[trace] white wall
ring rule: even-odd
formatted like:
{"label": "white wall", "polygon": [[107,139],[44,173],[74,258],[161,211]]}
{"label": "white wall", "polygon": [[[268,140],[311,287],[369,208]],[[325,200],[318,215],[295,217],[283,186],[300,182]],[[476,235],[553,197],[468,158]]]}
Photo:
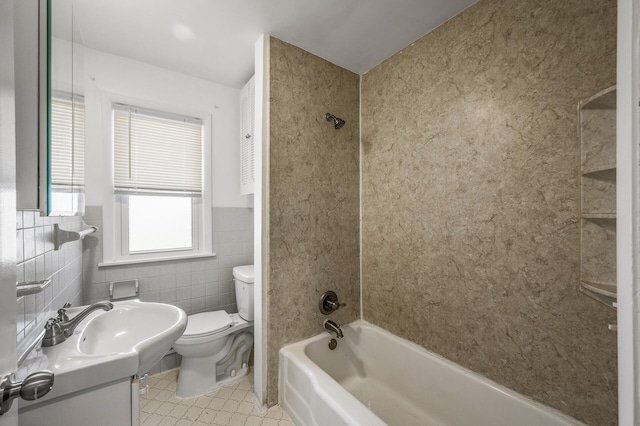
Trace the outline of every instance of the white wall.
{"label": "white wall", "polygon": [[[212,116],[212,188],[213,192],[212,203],[214,207],[252,207],[253,197],[240,195],[239,150],[240,126],[239,89],[195,78],[132,60],[84,48],[84,69],[85,77],[84,88],[86,111],[86,205],[91,206],[102,205],[103,169],[109,164],[105,159],[106,148],[105,127],[105,99],[199,117]],[[60,40],[54,41],[59,44],[66,43]]]}
{"label": "white wall", "polygon": [[640,145],[640,110],[638,106],[640,95],[640,69],[638,62],[640,55],[638,48],[640,40],[640,3],[636,0],[618,0],[617,93],[617,235],[618,337],[618,419],[620,425],[636,425],[640,423],[640,372],[638,368],[640,364],[640,281],[639,272],[640,222],[638,214],[640,207]]}

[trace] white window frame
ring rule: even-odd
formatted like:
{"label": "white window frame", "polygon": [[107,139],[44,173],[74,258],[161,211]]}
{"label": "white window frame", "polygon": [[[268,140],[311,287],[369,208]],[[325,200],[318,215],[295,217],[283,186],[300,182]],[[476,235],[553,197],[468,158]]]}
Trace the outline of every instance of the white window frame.
{"label": "white window frame", "polygon": [[[116,243],[120,249],[119,260],[125,260],[166,258],[168,256],[189,256],[201,254],[200,244],[201,242],[199,229],[202,225],[200,217],[202,216],[202,206],[201,197],[185,197],[191,199],[192,211],[192,248],[165,249],[130,252],[129,247],[129,194],[114,194],[116,199],[116,208],[120,211],[117,215],[116,226],[119,231],[119,239],[116,237]],[[159,194],[159,196],[167,195],[169,194]]]}
{"label": "white window frame", "polygon": [[[103,236],[103,260],[97,266],[112,266],[192,258],[213,257],[212,227],[212,116],[208,113],[195,113],[191,111],[181,111],[166,105],[151,105],[147,103],[129,99],[115,99],[105,95],[102,100],[103,118],[103,123],[107,123],[104,133],[106,141],[105,158],[103,165]],[[193,249],[164,250],[128,253],[128,235],[125,234],[124,221],[128,221],[128,204],[125,200],[127,195],[114,193],[114,168],[113,157],[114,143],[113,139],[114,103],[123,103],[138,106],[142,108],[161,111],[171,114],[191,116],[202,120],[202,135],[203,185],[201,197],[192,197],[193,207]]]}

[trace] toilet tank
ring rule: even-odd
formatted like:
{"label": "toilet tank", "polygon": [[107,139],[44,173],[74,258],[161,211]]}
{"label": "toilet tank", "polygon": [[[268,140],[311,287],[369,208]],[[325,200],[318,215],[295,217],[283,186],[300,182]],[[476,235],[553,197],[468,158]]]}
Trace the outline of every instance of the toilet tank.
{"label": "toilet tank", "polygon": [[235,287],[236,301],[239,316],[248,321],[254,321],[254,265],[245,265],[243,266],[237,266],[233,268],[233,274]]}

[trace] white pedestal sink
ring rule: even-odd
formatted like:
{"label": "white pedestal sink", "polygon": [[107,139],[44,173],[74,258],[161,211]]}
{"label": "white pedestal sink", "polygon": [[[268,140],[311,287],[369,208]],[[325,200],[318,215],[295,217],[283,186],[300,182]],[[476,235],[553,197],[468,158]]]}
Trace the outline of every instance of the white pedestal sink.
{"label": "white pedestal sink", "polygon": [[[54,346],[36,349],[27,359],[17,373],[18,378],[25,377],[34,370],[51,370],[55,375],[54,387],[47,395],[36,401],[21,401],[19,409],[21,425],[35,424],[32,419],[46,419],[52,424],[93,424],[98,419],[116,420],[114,416],[121,415],[119,422],[106,424],[131,424],[131,396],[131,380],[133,376],[144,374],[165,355],[187,326],[187,315],[181,309],[171,305],[156,303],[147,303],[134,300],[115,303],[111,311],[95,311],[79,324],[74,333],[63,342]],[[70,319],[87,307],[78,307],[67,311]],[[104,399],[124,393],[129,396],[108,402]],[[125,407],[116,406],[128,398],[129,403]],[[77,423],[84,420],[92,419],[91,423]],[[128,414],[129,422],[122,421]]]}
{"label": "white pedestal sink", "polygon": [[107,355],[115,353],[136,352],[138,357],[138,365],[134,374],[143,375],[160,360],[183,333],[187,323],[186,314],[180,309],[171,305],[156,303],[145,303],[137,301],[117,302],[112,310],[103,312],[88,322],[81,332],[78,341],[78,351],[88,355]]}

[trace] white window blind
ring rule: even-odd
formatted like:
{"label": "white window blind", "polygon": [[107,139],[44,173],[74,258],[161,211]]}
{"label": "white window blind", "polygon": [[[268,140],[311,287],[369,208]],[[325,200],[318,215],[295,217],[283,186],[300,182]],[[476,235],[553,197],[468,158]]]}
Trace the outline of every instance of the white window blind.
{"label": "white window blind", "polygon": [[114,108],[114,175],[115,191],[125,193],[158,193],[164,192],[177,193],[181,192],[191,195],[200,195],[202,191],[202,123],[199,119],[168,114],[115,103]]}
{"label": "white window blind", "polygon": [[51,184],[55,186],[75,187],[84,186],[84,134],[85,110],[83,98],[55,94],[51,100],[51,125],[50,174]]}

